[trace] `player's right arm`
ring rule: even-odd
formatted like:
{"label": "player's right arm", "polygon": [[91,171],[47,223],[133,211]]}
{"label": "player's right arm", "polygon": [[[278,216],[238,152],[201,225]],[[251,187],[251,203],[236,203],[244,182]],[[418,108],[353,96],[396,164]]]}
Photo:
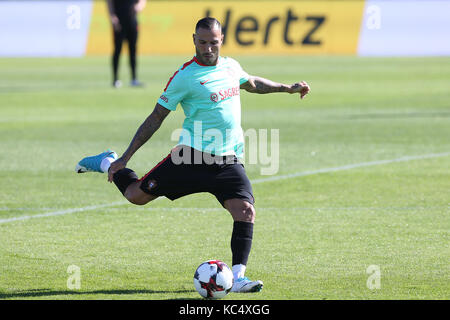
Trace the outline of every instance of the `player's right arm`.
{"label": "player's right arm", "polygon": [[113,174],[119,170],[125,168],[127,163],[136,151],[151,138],[151,137],[159,128],[164,120],[171,111],[175,111],[178,105],[189,92],[189,86],[184,76],[180,75],[179,70],[170,78],[153,111],[141,125],[137,131],[129,146],[122,156],[111,164],[108,176],[108,180],[112,183]]}
{"label": "player's right arm", "polygon": [[108,175],[108,181],[112,182],[114,173],[121,169],[125,168],[128,162],[135,152],[151,138],[154,133],[158,130],[164,120],[171,111],[157,103],[153,111],[140,126],[127,149],[121,157],[112,163]]}

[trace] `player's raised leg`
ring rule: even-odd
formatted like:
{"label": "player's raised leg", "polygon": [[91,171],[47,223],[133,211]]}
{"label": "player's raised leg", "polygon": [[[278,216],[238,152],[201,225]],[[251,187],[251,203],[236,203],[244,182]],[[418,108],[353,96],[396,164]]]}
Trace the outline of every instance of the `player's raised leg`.
{"label": "player's raised leg", "polygon": [[75,170],[77,173],[94,172],[105,173],[109,168],[110,164],[118,158],[117,154],[113,151],[108,149],[108,150],[97,155],[83,158],[76,166]]}
{"label": "player's raised leg", "polygon": [[141,189],[141,185],[142,181],[139,179],[134,171],[128,168],[123,169],[119,170],[113,174],[113,181],[114,183],[128,201],[136,205],[144,205],[158,197],[145,192]]}
{"label": "player's raised leg", "polygon": [[[141,182],[134,171],[128,168],[124,168],[119,170],[113,174],[113,181],[118,188],[127,200],[136,205],[144,205],[158,197],[149,194],[142,191],[140,187]],[[97,155],[83,158],[76,166],[75,171],[78,173],[92,172],[107,173],[112,163],[118,158],[116,153],[112,150],[108,150]]]}
{"label": "player's raised leg", "polygon": [[253,236],[253,229],[255,217],[255,210],[253,205],[245,200],[236,198],[227,200],[224,202],[224,206],[230,213],[234,220],[231,240],[232,260],[232,269],[235,281],[233,286],[230,292],[238,292],[242,293],[251,292],[258,292],[262,290],[263,286],[263,282],[259,280],[255,281],[249,280],[245,275],[246,267],[251,248]]}

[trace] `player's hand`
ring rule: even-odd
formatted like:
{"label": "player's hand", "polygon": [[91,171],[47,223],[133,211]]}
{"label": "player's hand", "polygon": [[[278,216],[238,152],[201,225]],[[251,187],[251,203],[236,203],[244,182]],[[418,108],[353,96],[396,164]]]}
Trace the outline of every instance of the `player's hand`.
{"label": "player's hand", "polygon": [[121,25],[119,20],[117,16],[115,15],[111,15],[111,17],[110,17],[112,25],[114,30],[118,32],[121,31]]}
{"label": "player's hand", "polygon": [[300,98],[302,99],[310,92],[310,88],[308,84],[304,81],[302,81],[292,85],[288,91],[290,93],[300,93]]}
{"label": "player's hand", "polygon": [[253,78],[251,77],[249,77],[248,82],[250,84],[251,88],[255,89],[256,87],[256,85]]}
{"label": "player's hand", "polygon": [[118,158],[116,161],[112,162],[108,171],[108,180],[109,182],[113,182],[113,175],[118,171],[125,168],[127,164],[127,162],[121,157],[122,158]]}
{"label": "player's hand", "polygon": [[138,1],[134,6],[135,13],[139,13],[140,12],[144,9],[146,5],[146,1]]}

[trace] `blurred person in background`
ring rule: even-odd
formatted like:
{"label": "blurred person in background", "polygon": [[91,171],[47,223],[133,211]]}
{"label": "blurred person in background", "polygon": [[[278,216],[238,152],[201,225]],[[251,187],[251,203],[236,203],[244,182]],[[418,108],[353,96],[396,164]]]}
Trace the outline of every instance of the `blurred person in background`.
{"label": "blurred person in background", "polygon": [[123,42],[126,39],[128,43],[129,53],[129,61],[131,72],[131,80],[130,85],[139,87],[143,84],[137,79],[136,64],[136,51],[138,35],[138,26],[137,13],[142,11],[146,4],[146,0],[107,0],[109,14],[113,30],[114,49],[112,58],[113,76],[113,87],[117,88],[121,87],[122,83],[118,78],[119,61]]}

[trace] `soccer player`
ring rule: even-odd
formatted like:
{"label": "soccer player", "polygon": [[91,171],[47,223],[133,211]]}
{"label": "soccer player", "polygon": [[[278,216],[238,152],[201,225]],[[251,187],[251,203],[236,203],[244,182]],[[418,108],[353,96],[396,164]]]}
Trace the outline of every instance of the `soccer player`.
{"label": "soccer player", "polygon": [[143,84],[137,80],[136,65],[136,48],[138,36],[138,26],[137,13],[143,10],[146,4],[146,0],[107,0],[110,19],[113,29],[114,50],[112,57],[113,79],[113,87],[118,88],[122,85],[121,81],[118,78],[118,73],[119,61],[123,40],[126,39],[128,43],[129,53],[129,61],[132,79],[130,83],[131,86],[140,86]]}
{"label": "soccer player", "polygon": [[[224,36],[220,22],[213,18],[207,17],[198,21],[193,37],[196,53],[192,59],[179,68],[169,80],[153,111],[138,129],[127,149],[119,159],[114,151],[107,151],[96,156],[87,157],[81,160],[75,168],[78,173],[93,171],[108,173],[108,180],[115,183],[124,196],[133,204],[144,205],[160,196],[164,196],[172,200],[191,194],[201,192],[208,192],[214,195],[224,208],[229,211],[234,221],[231,238],[232,268],[235,280],[231,292],[259,292],[263,286],[262,280],[252,281],[245,277],[245,273],[252,242],[255,217],[254,198],[252,188],[243,166],[237,158],[242,157],[244,140],[241,125],[240,88],[252,93],[265,94],[275,92],[299,93],[302,99],[310,90],[308,84],[304,81],[290,85],[281,84],[262,78],[248,75],[234,59],[220,56],[220,51]],[[171,111],[175,111],[180,102],[186,116],[177,146],[173,148],[170,154],[140,179],[133,170],[125,167],[135,152],[151,138]]]}

